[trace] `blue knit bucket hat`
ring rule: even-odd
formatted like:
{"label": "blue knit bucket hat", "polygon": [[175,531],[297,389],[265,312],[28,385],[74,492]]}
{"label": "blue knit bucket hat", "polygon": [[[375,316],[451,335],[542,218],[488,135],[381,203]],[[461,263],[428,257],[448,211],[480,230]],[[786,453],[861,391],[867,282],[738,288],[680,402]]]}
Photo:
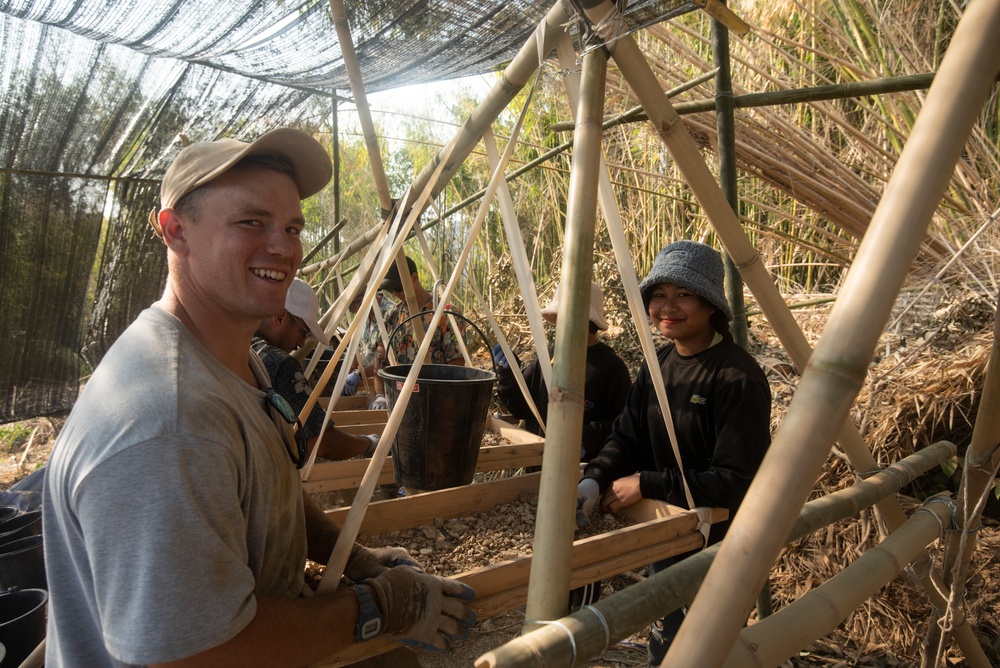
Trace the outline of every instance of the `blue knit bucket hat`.
{"label": "blue knit bucket hat", "polygon": [[671,283],[690,290],[707,300],[722,311],[728,322],[734,318],[724,292],[724,271],[722,261],[719,253],[705,244],[687,240],[680,240],[667,245],[657,255],[650,273],[639,285],[644,307],[648,310],[652,288],[661,283]]}

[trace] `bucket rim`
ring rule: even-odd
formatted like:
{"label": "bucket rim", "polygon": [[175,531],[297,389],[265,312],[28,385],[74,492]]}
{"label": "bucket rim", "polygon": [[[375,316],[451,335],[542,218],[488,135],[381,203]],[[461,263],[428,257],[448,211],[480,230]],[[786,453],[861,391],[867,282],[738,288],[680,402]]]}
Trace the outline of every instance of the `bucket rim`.
{"label": "bucket rim", "polygon": [[[429,367],[452,367],[482,374],[480,378],[454,378],[450,379],[440,378],[421,378],[418,371],[417,383],[477,384],[489,382],[494,384],[498,377],[496,373],[492,371],[475,367],[437,364],[426,364],[422,365],[420,372]],[[378,369],[377,374],[385,380],[405,381],[413,364],[397,364]],[[392,373],[396,369],[405,370],[401,373]]]}
{"label": "bucket rim", "polygon": [[[19,554],[25,551],[31,550],[43,545],[43,536],[36,534],[15,539],[4,544],[0,545],[0,558]],[[15,546],[19,543],[35,543],[19,546],[15,549],[8,549]]]}
{"label": "bucket rim", "polygon": [[6,596],[11,596],[28,593],[34,595],[36,592],[41,595],[37,603],[30,609],[18,616],[0,623],[0,627],[16,622],[36,612],[41,607],[46,605],[49,597],[47,590],[36,588],[28,588],[24,589],[16,589],[0,592],[0,601]]}

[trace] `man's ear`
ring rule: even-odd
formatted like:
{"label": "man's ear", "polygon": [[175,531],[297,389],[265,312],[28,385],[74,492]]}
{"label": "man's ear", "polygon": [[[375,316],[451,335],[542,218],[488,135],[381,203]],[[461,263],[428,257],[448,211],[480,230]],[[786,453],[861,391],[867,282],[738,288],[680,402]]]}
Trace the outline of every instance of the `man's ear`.
{"label": "man's ear", "polygon": [[185,234],[186,230],[185,227],[188,223],[186,219],[178,212],[174,209],[168,208],[160,211],[158,215],[158,220],[162,233],[164,242],[173,252],[184,255],[189,251],[188,241]]}

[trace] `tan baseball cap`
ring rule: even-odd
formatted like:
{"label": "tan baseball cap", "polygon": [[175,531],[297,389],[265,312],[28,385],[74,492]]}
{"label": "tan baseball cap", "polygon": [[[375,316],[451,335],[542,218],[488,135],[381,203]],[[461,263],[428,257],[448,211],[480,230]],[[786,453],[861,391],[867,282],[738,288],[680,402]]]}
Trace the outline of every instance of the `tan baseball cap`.
{"label": "tan baseball cap", "polygon": [[[252,155],[273,154],[282,157],[291,164],[293,171],[292,177],[299,192],[300,199],[304,199],[320,191],[329,181],[332,175],[332,163],[325,149],[317,140],[307,133],[292,128],[280,128],[266,133],[252,143],[230,138],[224,138],[209,142],[197,142],[183,148],[168,168],[161,183],[160,209],[172,208],[186,194],[218,177],[244,158]],[[150,222],[158,236],[162,236],[155,210],[150,216]]]}
{"label": "tan baseball cap", "polygon": [[294,278],[286,293],[285,310],[290,314],[300,318],[307,324],[311,333],[317,340],[325,345],[329,345],[329,339],[320,325],[317,318],[319,307],[318,300],[312,288],[302,279]]}

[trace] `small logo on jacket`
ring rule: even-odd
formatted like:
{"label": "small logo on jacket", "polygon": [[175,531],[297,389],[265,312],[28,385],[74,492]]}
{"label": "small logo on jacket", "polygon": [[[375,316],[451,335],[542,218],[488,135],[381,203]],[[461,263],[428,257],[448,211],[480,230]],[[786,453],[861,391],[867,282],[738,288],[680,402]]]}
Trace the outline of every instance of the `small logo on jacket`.
{"label": "small logo on jacket", "polygon": [[694,404],[704,405],[707,403],[707,399],[696,394],[693,394],[690,399],[690,402]]}

